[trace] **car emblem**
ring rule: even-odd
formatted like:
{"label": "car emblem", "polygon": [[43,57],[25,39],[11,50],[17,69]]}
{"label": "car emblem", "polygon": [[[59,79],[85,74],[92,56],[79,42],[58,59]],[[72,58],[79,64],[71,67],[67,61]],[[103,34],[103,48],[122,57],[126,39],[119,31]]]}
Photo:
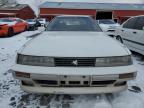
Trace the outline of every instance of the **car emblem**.
{"label": "car emblem", "polygon": [[73,62],[72,60],[72,64],[76,66],[78,65],[78,60],[74,60]]}

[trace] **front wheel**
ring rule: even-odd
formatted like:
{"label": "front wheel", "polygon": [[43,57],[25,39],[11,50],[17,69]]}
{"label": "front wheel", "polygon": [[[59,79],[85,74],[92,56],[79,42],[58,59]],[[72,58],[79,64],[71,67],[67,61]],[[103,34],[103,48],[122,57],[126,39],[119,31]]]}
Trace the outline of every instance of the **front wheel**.
{"label": "front wheel", "polygon": [[13,28],[9,28],[8,31],[8,37],[10,37],[14,35],[14,32]]}
{"label": "front wheel", "polygon": [[24,31],[27,31],[28,29],[27,25],[26,27],[25,25]]}
{"label": "front wheel", "polygon": [[123,41],[121,37],[119,36],[117,36],[116,39],[117,40],[121,43],[123,43]]}

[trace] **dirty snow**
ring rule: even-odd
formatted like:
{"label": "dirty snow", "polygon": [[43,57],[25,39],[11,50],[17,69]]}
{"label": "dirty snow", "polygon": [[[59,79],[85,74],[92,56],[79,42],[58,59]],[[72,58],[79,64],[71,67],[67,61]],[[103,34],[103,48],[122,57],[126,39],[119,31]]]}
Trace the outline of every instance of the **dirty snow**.
{"label": "dirty snow", "polygon": [[[135,66],[137,67],[138,73],[137,79],[134,81],[129,82],[129,86],[135,85],[141,87],[142,91],[143,92],[137,93],[129,91],[128,90],[120,93],[110,94],[102,94],[96,95],[98,94],[90,95],[59,95],[39,94],[35,94],[27,93],[21,90],[20,87],[20,82],[12,77],[12,73],[10,69],[13,64],[14,64],[15,60],[16,53],[19,48],[32,38],[31,35],[35,35],[41,31],[28,31],[9,38],[0,38],[0,102],[1,108],[125,108],[144,108],[144,77],[143,79],[144,73],[144,67],[143,63],[140,59],[140,56],[136,55],[133,55],[133,58]],[[131,89],[131,87],[128,88]]]}

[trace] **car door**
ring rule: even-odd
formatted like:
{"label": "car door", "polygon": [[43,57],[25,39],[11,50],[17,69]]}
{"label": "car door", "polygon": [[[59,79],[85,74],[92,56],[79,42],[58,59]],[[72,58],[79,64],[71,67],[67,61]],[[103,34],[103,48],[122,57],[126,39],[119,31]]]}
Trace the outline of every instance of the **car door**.
{"label": "car door", "polygon": [[143,31],[144,25],[144,16],[139,16],[141,17],[138,17],[133,30],[132,33],[133,33],[132,37],[133,35],[133,39],[135,46],[136,49],[137,47],[137,50],[143,50],[144,52],[144,29]]}
{"label": "car door", "polygon": [[132,48],[136,46],[134,45],[133,40],[134,42],[136,37],[135,36],[134,28],[137,21],[138,20],[137,17],[133,17],[135,18],[132,18],[126,21],[122,26],[121,31],[121,35],[123,39],[124,44],[127,45],[128,48],[132,50],[134,50]]}
{"label": "car door", "polygon": [[21,32],[24,31],[24,25],[22,20],[18,19],[15,21],[17,21],[16,26],[17,32]]}

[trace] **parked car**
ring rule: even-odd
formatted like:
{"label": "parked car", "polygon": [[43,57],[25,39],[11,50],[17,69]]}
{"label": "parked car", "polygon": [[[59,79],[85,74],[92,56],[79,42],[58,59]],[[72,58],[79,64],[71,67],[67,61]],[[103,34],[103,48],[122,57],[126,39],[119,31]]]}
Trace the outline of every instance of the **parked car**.
{"label": "parked car", "polygon": [[101,20],[97,20],[97,22],[101,28],[103,32],[104,32],[108,35],[112,37],[116,36],[115,35],[116,26],[117,27],[121,26],[113,20],[111,19],[99,19]]}
{"label": "parked car", "polygon": [[119,27],[118,27],[116,31],[117,37],[117,39],[124,43],[130,50],[137,52],[143,55],[144,55],[144,15],[140,15],[142,16],[136,16],[129,19],[125,22]]}
{"label": "parked car", "polygon": [[13,72],[13,76],[21,81],[21,87],[24,91],[31,92],[41,93],[64,94],[83,94],[104,93],[108,93],[119,92],[127,89],[127,81],[135,79],[136,75],[136,70],[133,64],[130,51],[122,44],[112,38],[111,38],[102,32],[98,25],[96,26],[93,19],[88,16],[70,16],[72,15],[66,16],[57,16],[49,25],[45,32],[38,36],[33,39],[26,44],[19,50],[17,55],[16,64],[12,68]]}
{"label": "parked car", "polygon": [[39,26],[40,28],[41,24],[38,20],[34,19],[28,19],[26,20],[28,24],[28,30],[37,30],[38,28]]}
{"label": "parked car", "polygon": [[39,18],[38,21],[42,24],[40,25],[45,27],[47,23],[47,22],[45,18]]}
{"label": "parked car", "polygon": [[0,18],[0,36],[12,36],[16,33],[19,33],[24,31],[27,30],[28,25],[27,22],[26,22],[23,20],[19,18]]}

